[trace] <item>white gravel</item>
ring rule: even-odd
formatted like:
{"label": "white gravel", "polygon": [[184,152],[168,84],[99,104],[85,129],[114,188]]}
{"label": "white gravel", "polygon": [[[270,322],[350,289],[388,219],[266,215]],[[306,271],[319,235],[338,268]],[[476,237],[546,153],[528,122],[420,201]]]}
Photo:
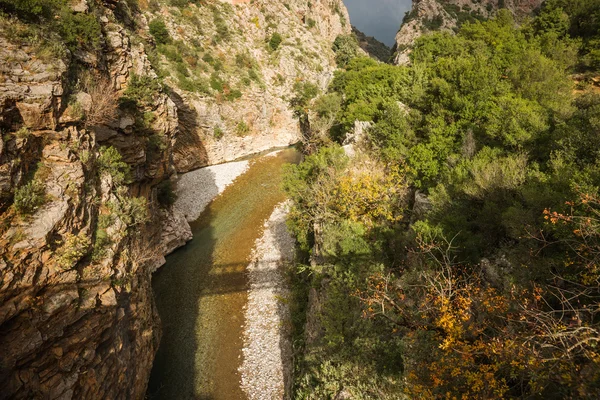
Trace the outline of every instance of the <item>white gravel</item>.
{"label": "white gravel", "polygon": [[245,315],[243,363],[240,369],[242,380],[242,387],[249,400],[282,400],[286,395],[286,384],[289,388],[292,366],[291,362],[292,350],[290,335],[290,313],[288,305],[290,293],[283,269],[292,261],[294,254],[294,241],[287,229],[285,221],[288,212],[289,202],[284,202],[277,206],[264,226],[264,234],[256,243],[251,264],[248,267],[250,287]]}
{"label": "white gravel", "polygon": [[239,161],[216,165],[200,169],[186,173],[180,176],[177,182],[176,187],[177,200],[174,205],[175,208],[181,211],[189,222],[196,220],[211,201],[224,191],[227,186],[231,184],[234,180],[248,169],[249,161]]}

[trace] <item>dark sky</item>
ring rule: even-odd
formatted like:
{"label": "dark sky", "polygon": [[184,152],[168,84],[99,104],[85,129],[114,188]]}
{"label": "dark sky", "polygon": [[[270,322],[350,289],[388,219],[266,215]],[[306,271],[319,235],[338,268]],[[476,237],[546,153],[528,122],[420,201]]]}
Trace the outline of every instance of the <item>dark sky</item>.
{"label": "dark sky", "polygon": [[406,11],[410,11],[412,0],[343,0],[348,9],[352,25],[356,26],[360,30],[369,36],[373,36],[380,41],[391,47],[394,43],[394,39]]}

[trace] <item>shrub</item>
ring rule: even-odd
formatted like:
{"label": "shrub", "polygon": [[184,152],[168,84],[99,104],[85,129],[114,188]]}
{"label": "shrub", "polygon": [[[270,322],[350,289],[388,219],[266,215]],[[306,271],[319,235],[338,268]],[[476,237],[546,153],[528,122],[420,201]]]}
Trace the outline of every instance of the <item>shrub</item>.
{"label": "shrub", "polygon": [[217,127],[214,128],[214,132],[213,133],[214,137],[218,140],[222,138],[224,136],[224,132],[222,128],[217,126]]}
{"label": "shrub", "polygon": [[306,115],[307,108],[311,100],[315,98],[318,94],[319,90],[318,86],[310,82],[296,82],[294,85],[294,89],[295,95],[290,102],[290,104],[294,110],[294,112],[298,117]]}
{"label": "shrub", "polygon": [[340,35],[336,37],[333,45],[333,49],[335,53],[335,58],[337,65],[341,68],[345,67],[349,62],[351,60],[357,56],[359,46],[356,37],[353,35]]}
{"label": "shrub", "polygon": [[222,92],[224,88],[224,83],[222,79],[215,73],[211,74],[210,83],[211,88],[219,92]]}
{"label": "shrub", "polygon": [[112,241],[107,232],[106,229],[114,223],[114,216],[106,214],[100,214],[98,218],[94,245],[92,253],[92,260],[97,261],[101,260],[106,254],[107,248],[112,242]]}
{"label": "shrub", "polygon": [[51,12],[59,7],[64,2],[60,0],[0,0],[0,9],[7,12],[16,14],[20,17],[36,17],[42,15],[48,16]]}
{"label": "shrub", "polygon": [[24,139],[30,136],[31,134],[31,132],[27,127],[23,126],[25,127],[21,127],[15,134],[16,137],[22,139]]}
{"label": "shrub", "polygon": [[242,97],[242,93],[240,90],[236,89],[232,89],[225,96],[227,100],[232,101],[238,99]]}
{"label": "shrub", "polygon": [[282,41],[282,37],[279,33],[275,32],[276,33],[273,33],[268,43],[269,49],[272,51],[276,51],[279,47]]}
{"label": "shrub", "polygon": [[79,13],[72,13],[69,9],[65,8],[62,12],[58,25],[58,31],[68,48],[72,51],[76,51],[82,48],[87,48],[93,50],[98,50],[102,36],[100,24],[94,15]]}
{"label": "shrub", "polygon": [[167,44],[171,42],[171,38],[164,22],[160,19],[153,19],[149,24],[149,33],[153,36],[155,41],[157,45],[163,44]]}
{"label": "shrub", "polygon": [[175,193],[174,186],[173,182],[171,180],[167,180],[160,183],[157,187],[157,199],[160,205],[164,207],[169,207],[173,205],[177,199],[177,194]]}
{"label": "shrub", "polygon": [[136,74],[132,74],[127,88],[124,93],[125,98],[120,100],[123,104],[128,99],[134,102],[138,105],[147,106],[153,103],[157,94],[162,92],[162,86],[159,80],[146,75],[140,76]]}
{"label": "shrub", "polygon": [[85,113],[85,122],[87,126],[96,126],[109,123],[113,121],[117,118],[118,99],[117,93],[109,79],[102,77],[97,77],[90,74],[85,74],[80,82],[83,90],[91,96],[91,107]]}
{"label": "shrub", "polygon": [[248,125],[243,121],[241,121],[237,124],[236,129],[236,134],[239,136],[245,136],[249,133],[250,129]]}
{"label": "shrub", "polygon": [[91,244],[91,240],[85,232],[80,232],[77,236],[70,233],[66,235],[66,239],[63,241],[63,245],[57,250],[56,255],[58,264],[64,269],[69,269],[75,266],[79,260],[89,253],[89,248]]}
{"label": "shrub", "polygon": [[122,161],[122,158],[118,150],[111,146],[112,147],[103,147],[99,149],[100,154],[97,160],[98,164],[98,170],[101,175],[106,174],[112,177],[113,183],[116,185],[121,185],[127,183],[130,171],[129,165]]}
{"label": "shrub", "polygon": [[148,222],[149,216],[146,198],[140,197],[129,197],[125,194],[120,197],[118,202],[113,202],[109,203],[109,210],[117,217],[129,228]]}
{"label": "shrub", "polygon": [[14,207],[19,214],[30,214],[37,210],[42,205],[43,205],[46,199],[45,194],[45,187],[41,182],[34,180],[15,190],[14,201]]}

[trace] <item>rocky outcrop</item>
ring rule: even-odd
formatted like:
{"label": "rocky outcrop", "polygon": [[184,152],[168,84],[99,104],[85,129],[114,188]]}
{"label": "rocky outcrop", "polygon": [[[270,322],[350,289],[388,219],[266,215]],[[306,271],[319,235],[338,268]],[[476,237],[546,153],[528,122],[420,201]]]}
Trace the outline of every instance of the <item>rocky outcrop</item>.
{"label": "rocky outcrop", "polygon": [[511,11],[517,20],[529,15],[539,8],[543,0],[485,0],[481,1],[461,0],[413,0],[412,10],[405,18],[396,37],[393,60],[396,65],[408,64],[411,47],[415,40],[424,33],[434,30],[455,31],[462,21],[487,19],[494,16],[499,9],[505,8]]}
{"label": "rocky outcrop", "polygon": [[[163,199],[170,197],[165,182],[182,172],[298,141],[299,127],[288,105],[296,82],[309,81],[325,88],[335,67],[330,44],[337,35],[351,30],[342,0],[272,2],[266,1],[191,4],[182,10],[157,2],[128,2],[113,0],[100,2],[73,1],[72,12],[93,15],[100,21],[101,37],[96,51],[79,45],[68,50],[55,32],[1,14],[0,22],[0,284],[0,398],[29,399],[33,398],[56,399],[143,398],[161,333],[150,286],[151,273],[164,262],[164,256],[192,238],[185,216]],[[157,46],[149,32],[149,22],[159,18],[165,22],[172,40],[166,47]],[[204,50],[195,59],[181,46],[194,41]],[[268,43],[276,32],[283,38],[277,46]],[[227,38],[218,38],[226,24]]]}
{"label": "rocky outcrop", "polygon": [[[294,0],[283,2],[264,0],[250,2],[241,1],[209,3],[210,6],[191,4],[182,12],[195,16],[182,19],[177,9],[163,5],[158,10],[144,9],[143,14],[146,21],[163,20],[174,43],[197,44],[185,47],[179,44],[181,54],[187,53],[182,62],[173,62],[173,56],[164,50],[158,57],[158,62],[166,75],[165,80],[175,92],[180,116],[182,134],[178,135],[174,147],[174,163],[179,173],[205,166],[233,160],[249,154],[261,152],[270,148],[290,145],[299,141],[301,134],[297,119],[288,104],[295,95],[294,85],[304,81],[314,83],[324,90],[331,79],[336,66],[331,46],[337,35],[350,34],[351,28],[347,11],[341,0],[320,0],[309,2]],[[269,41],[278,34],[282,42],[274,48]],[[192,81],[200,84],[200,88],[185,84]],[[177,68],[188,77],[172,71]]]}

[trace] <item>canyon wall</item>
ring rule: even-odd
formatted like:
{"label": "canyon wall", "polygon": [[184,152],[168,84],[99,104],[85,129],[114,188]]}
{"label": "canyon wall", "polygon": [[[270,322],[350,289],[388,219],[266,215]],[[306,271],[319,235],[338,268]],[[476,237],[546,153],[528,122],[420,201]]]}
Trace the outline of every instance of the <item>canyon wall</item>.
{"label": "canyon wall", "polygon": [[[271,147],[297,142],[301,132],[288,104],[298,82],[311,82],[324,89],[332,75],[335,60],[330,46],[337,35],[351,32],[347,12],[340,0],[276,1],[186,3],[181,8],[159,1],[72,1],[72,14],[77,22],[93,16],[100,29],[93,46],[75,42],[69,45],[52,30],[48,21],[33,23],[2,13],[0,19],[0,272],[0,398],[89,399],[143,398],[161,332],[150,285],[151,273],[165,261],[163,256],[192,238],[184,217],[173,210],[169,183],[178,173],[239,157]],[[154,20],[162,20],[171,38],[161,44],[151,27]],[[273,33],[282,39],[275,47]]]}
{"label": "canyon wall", "polygon": [[505,8],[512,12],[516,19],[520,20],[530,15],[539,8],[544,0],[420,0],[413,0],[412,10],[405,17],[399,31],[396,36],[396,44],[393,50],[393,60],[396,65],[401,65],[409,63],[409,56],[412,45],[416,39],[424,33],[431,31],[455,31],[460,24],[465,21],[474,21],[478,19],[488,19],[494,16],[499,9]]}

